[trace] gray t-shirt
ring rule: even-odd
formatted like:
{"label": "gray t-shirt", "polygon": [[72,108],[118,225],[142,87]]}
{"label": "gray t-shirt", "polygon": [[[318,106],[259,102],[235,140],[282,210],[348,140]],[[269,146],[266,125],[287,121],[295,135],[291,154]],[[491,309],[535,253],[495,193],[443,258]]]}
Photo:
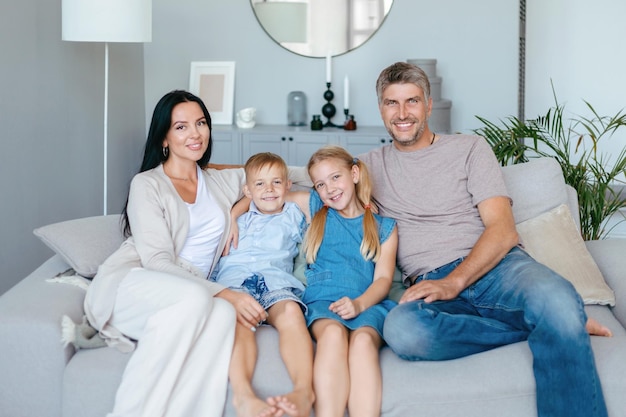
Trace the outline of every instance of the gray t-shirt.
{"label": "gray t-shirt", "polygon": [[508,196],[501,169],[489,145],[482,137],[470,135],[441,135],[439,140],[431,146],[412,152],[398,151],[393,144],[373,150],[358,157],[369,167],[374,186],[373,197],[379,207],[381,215],[397,219],[399,238],[397,261],[403,273],[405,285],[407,278],[426,273],[468,254],[484,230],[484,225],[479,215],[477,204],[484,200],[496,196]]}

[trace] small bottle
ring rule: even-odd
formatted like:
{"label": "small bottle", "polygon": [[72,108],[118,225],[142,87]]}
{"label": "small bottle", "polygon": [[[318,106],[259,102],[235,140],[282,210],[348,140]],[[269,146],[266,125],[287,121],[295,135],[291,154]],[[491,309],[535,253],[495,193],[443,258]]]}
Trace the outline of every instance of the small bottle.
{"label": "small bottle", "polygon": [[290,126],[305,126],[307,118],[307,104],[306,95],[301,91],[293,91],[288,94],[288,114],[287,112],[288,124]]}
{"label": "small bottle", "polygon": [[345,121],[344,126],[344,130],[356,130],[357,127],[356,122],[354,119],[354,115],[350,115],[348,120]]}
{"label": "small bottle", "polygon": [[321,115],[313,115],[313,119],[311,122],[311,130],[322,130],[323,126],[323,124],[321,120]]}

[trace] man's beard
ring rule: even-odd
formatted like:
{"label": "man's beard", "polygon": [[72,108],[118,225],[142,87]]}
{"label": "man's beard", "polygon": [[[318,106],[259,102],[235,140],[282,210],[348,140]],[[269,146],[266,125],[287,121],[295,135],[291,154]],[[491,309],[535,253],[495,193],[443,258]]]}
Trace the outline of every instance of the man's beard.
{"label": "man's beard", "polygon": [[[426,127],[426,123],[424,120],[419,126],[416,132],[411,138],[407,139],[398,139],[394,134],[392,128],[387,128],[387,130],[394,142],[398,144],[398,146],[407,147],[413,146],[420,139],[424,132]],[[408,121],[413,122],[418,122],[413,119],[408,119]],[[392,121],[389,125],[393,126],[395,121]]]}

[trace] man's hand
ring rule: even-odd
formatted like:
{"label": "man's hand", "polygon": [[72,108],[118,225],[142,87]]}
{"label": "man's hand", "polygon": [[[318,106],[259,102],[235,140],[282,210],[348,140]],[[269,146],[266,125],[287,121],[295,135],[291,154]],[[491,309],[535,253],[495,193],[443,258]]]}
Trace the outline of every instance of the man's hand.
{"label": "man's hand", "polygon": [[423,280],[413,285],[406,290],[399,301],[400,304],[421,299],[428,303],[440,300],[450,300],[456,298],[462,290],[457,283],[447,277],[439,280]]}

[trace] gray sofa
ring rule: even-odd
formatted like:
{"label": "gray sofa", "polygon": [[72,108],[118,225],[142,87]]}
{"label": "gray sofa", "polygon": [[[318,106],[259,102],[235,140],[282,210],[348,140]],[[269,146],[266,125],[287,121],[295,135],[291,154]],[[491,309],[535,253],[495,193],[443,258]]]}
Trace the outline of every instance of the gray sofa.
{"label": "gray sofa", "polygon": [[[84,289],[68,284],[46,281],[71,266],[76,270],[94,268],[76,259],[97,251],[102,258],[120,243],[114,216],[87,219],[84,223],[67,222],[38,230],[38,236],[58,253],[0,298],[0,417],[102,417],[111,409],[116,389],[129,356],[110,348],[82,349],[76,351],[71,345],[64,347],[61,342],[61,317],[67,315],[77,322],[83,315]],[[380,351],[383,382],[382,415],[386,417],[429,416],[500,417],[536,417],[535,388],[532,370],[532,358],[526,341],[456,360],[437,362],[409,362],[399,359],[387,346]],[[587,305],[588,314],[610,327],[614,334],[613,338],[593,337],[592,343],[610,417],[626,417],[626,240],[614,239],[581,243],[576,251],[588,249],[615,296],[615,306]],[[526,164],[503,168],[509,190],[514,200],[514,214],[527,239],[547,231],[550,235],[541,237],[538,241],[565,251],[562,259],[574,254],[575,260],[561,259],[567,264],[573,264],[583,257],[561,241],[552,241],[553,235],[546,223],[528,224],[566,202],[577,221],[575,192],[564,184],[559,166],[552,159],[538,159]],[[278,354],[277,335],[273,328],[265,327],[258,330],[259,358],[253,382],[261,397],[289,391],[290,381]],[[73,242],[78,255],[65,247],[70,239],[55,243],[54,235],[81,233],[85,243]],[[224,416],[234,416],[229,394]],[[550,256],[545,248],[535,249],[539,256]],[[590,302],[606,296],[606,290],[603,295],[591,294]],[[396,286],[394,296],[400,291]],[[85,275],[95,272],[87,270]]]}

